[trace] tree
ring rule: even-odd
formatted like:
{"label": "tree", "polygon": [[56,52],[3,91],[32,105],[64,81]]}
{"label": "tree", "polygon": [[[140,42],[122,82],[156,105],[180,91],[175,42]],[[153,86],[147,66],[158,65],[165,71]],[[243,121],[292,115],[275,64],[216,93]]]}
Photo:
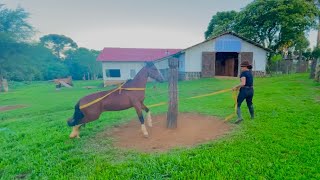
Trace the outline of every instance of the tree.
{"label": "tree", "polygon": [[312,61],[310,74],[310,78],[313,79],[317,76],[314,76],[317,74],[316,69],[317,63],[317,59],[319,59],[320,57],[320,47],[315,47],[312,52],[309,48],[308,50],[304,55],[310,60]]}
{"label": "tree", "polygon": [[66,57],[65,62],[71,74],[71,76],[75,79],[80,80],[84,77],[86,77],[86,79],[96,79],[96,77],[100,77],[102,75],[101,72],[101,62],[96,61],[97,55],[98,57],[99,52],[94,50],[90,50],[85,48],[80,48],[76,50],[71,50],[66,53]]}
{"label": "tree", "polygon": [[300,38],[302,33],[308,31],[316,25],[316,18],[319,13],[318,9],[311,3],[307,2],[303,0],[271,0],[267,1],[261,0],[256,0],[248,5],[239,15],[239,22],[236,27],[236,29],[240,34],[252,39],[257,42],[266,47],[271,48],[274,50],[283,51],[295,45],[297,40]]}
{"label": "tree", "polygon": [[34,28],[26,21],[29,17],[29,13],[27,12],[22,8],[18,8],[14,10],[9,9],[5,8],[3,4],[0,4],[0,33],[2,37],[5,36],[9,37],[15,40],[16,41],[21,41],[28,40],[34,33]]}
{"label": "tree", "polygon": [[299,62],[298,60],[299,66],[300,64],[303,56],[303,52],[305,52],[309,46],[310,44],[304,33],[301,33],[299,37],[295,40],[295,45],[294,43],[295,50],[296,52],[294,53],[298,54],[298,58]]}
{"label": "tree", "polygon": [[3,4],[0,4],[0,85],[3,78],[8,78],[11,71],[17,66],[21,65],[21,58],[17,58],[22,56],[21,53],[26,45],[23,41],[27,40],[33,35],[34,31],[33,27],[27,22],[29,15],[24,9],[20,8],[13,10],[5,8]]}
{"label": "tree", "polygon": [[205,38],[208,39],[209,37],[217,35],[227,31],[232,31],[234,28],[236,16],[239,14],[235,11],[227,11],[225,12],[217,12],[216,15],[212,16],[212,18],[207,28],[207,30],[205,33]]}
{"label": "tree", "polygon": [[40,38],[40,42],[46,47],[52,50],[53,54],[56,55],[59,59],[63,59],[65,58],[65,54],[64,53],[68,50],[73,50],[77,48],[78,47],[76,43],[70,38],[63,35],[51,34],[47,35],[46,35]]}
{"label": "tree", "polygon": [[7,50],[5,54],[1,54],[5,57],[0,59],[0,66],[1,74],[6,78],[11,80],[20,81],[47,80],[67,76],[69,72],[66,66],[61,62],[52,54],[50,50],[44,47],[38,43],[11,43]]}
{"label": "tree", "polygon": [[[231,25],[229,28],[237,33],[262,45],[262,46],[270,48],[276,51],[286,51],[290,48],[295,46],[300,38],[301,40],[301,35],[315,27],[318,14],[319,16],[319,11],[314,4],[304,0],[255,0],[238,13],[237,12],[236,17],[232,22],[232,18],[227,19]],[[220,29],[226,29],[224,24],[216,20],[218,16],[213,16],[213,17],[209,24],[206,34],[213,34],[220,31]]]}
{"label": "tree", "polygon": [[[317,63],[318,59],[314,59],[312,63],[310,74],[310,79],[312,79],[316,78],[317,81],[319,81],[319,76],[316,77],[316,75],[320,74],[320,68],[316,69],[317,65]],[[317,40],[317,44],[316,46],[318,50],[320,47],[320,16],[318,13],[318,24],[317,29],[318,33]],[[320,0],[306,0],[311,3],[313,3],[319,10],[320,8]],[[319,67],[320,65],[320,64],[318,65]],[[318,70],[317,72],[315,71]]]}

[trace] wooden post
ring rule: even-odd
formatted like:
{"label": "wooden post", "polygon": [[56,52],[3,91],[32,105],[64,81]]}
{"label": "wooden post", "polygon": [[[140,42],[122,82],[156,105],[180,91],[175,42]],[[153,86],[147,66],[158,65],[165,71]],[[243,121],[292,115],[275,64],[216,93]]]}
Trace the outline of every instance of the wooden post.
{"label": "wooden post", "polygon": [[167,128],[172,128],[170,129],[177,128],[178,108],[178,86],[177,88],[178,80],[178,59],[176,58],[170,58],[169,61],[169,76],[168,80],[169,92],[169,106],[167,116]]}
{"label": "wooden post", "polygon": [[0,76],[0,93],[1,93],[3,88],[2,87],[2,79],[3,79],[1,75]]}
{"label": "wooden post", "polygon": [[241,52],[239,52],[238,55],[238,72],[237,77],[240,77],[241,72],[241,68],[240,65],[242,60],[241,57]]}
{"label": "wooden post", "polygon": [[4,92],[8,92],[9,91],[8,84],[6,79],[2,79],[2,83]]}

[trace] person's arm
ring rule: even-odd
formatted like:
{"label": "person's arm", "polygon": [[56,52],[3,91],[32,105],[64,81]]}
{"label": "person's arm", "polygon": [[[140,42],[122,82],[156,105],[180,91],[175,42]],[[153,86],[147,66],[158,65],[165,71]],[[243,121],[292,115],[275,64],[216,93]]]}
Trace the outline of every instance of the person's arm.
{"label": "person's arm", "polygon": [[240,81],[241,79],[241,83],[238,85],[232,88],[233,91],[237,90],[242,87],[245,86],[246,81],[246,77],[241,77]]}

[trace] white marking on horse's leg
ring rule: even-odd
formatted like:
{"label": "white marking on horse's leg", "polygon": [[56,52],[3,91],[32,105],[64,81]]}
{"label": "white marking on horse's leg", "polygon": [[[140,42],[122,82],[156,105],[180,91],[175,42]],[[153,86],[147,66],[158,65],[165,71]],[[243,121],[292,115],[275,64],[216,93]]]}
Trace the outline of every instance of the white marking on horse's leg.
{"label": "white marking on horse's leg", "polygon": [[148,137],[148,133],[146,128],[144,124],[142,124],[141,127],[141,129],[143,133],[144,137]]}
{"label": "white marking on horse's leg", "polygon": [[70,135],[68,136],[72,139],[73,138],[80,138],[79,133],[80,135],[80,126],[82,125],[77,125],[75,126],[74,126]]}
{"label": "white marking on horse's leg", "polygon": [[151,116],[151,112],[150,110],[147,114],[147,122],[149,127],[152,127],[152,120]]}

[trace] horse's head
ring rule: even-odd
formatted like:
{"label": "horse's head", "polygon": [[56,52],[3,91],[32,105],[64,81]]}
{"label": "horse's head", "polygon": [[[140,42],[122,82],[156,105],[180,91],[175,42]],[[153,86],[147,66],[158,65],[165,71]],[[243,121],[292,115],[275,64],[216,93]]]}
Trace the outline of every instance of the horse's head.
{"label": "horse's head", "polygon": [[153,79],[154,79],[159,82],[163,82],[164,80],[163,76],[161,74],[154,64],[153,62],[147,62],[146,65],[147,70],[148,74],[148,77],[152,78]]}

